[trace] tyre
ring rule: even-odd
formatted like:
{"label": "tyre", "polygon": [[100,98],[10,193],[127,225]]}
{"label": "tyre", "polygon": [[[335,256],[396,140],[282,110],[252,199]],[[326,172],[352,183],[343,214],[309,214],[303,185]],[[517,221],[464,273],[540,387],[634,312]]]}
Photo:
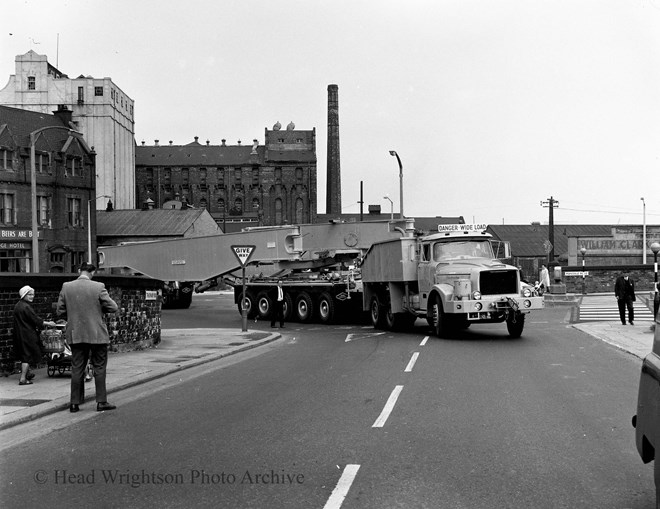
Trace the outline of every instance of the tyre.
{"label": "tyre", "polygon": [[320,322],[325,324],[332,323],[335,317],[335,304],[332,295],[327,292],[322,292],[319,298],[317,307],[318,311],[318,317]]}
{"label": "tyre", "polygon": [[370,311],[371,321],[374,328],[379,329],[386,329],[386,321],[385,319],[386,311],[382,305],[380,300],[377,295],[373,295],[371,300],[370,307]]}
{"label": "tyre", "polygon": [[508,333],[511,338],[519,338],[522,334],[524,328],[525,316],[524,314],[517,312],[513,313],[510,313],[506,321]]}
{"label": "tyre", "polygon": [[[254,293],[248,290],[245,295],[244,301],[244,305],[247,312],[247,319],[254,319],[257,315],[257,308]],[[238,311],[242,316],[242,311],[240,299],[237,305]]]}
{"label": "tyre", "polygon": [[434,294],[428,312],[428,319],[430,321],[433,332],[438,338],[449,338],[450,329],[447,317],[444,312],[441,299],[438,294]]}
{"label": "tyre", "polygon": [[303,323],[307,323],[311,321],[313,317],[314,311],[312,298],[310,296],[307,292],[301,292],[297,297],[295,303],[295,313],[298,320]]}
{"label": "tyre", "polygon": [[262,291],[258,293],[256,300],[257,308],[257,314],[260,319],[269,320],[273,307],[271,299],[268,295],[268,291]]}
{"label": "tyre", "polygon": [[55,373],[55,367],[51,365],[52,366],[48,366],[47,371],[48,377],[53,377]]}
{"label": "tyre", "polygon": [[294,309],[292,297],[288,293],[284,293],[283,315],[284,321],[290,321],[294,318],[294,314],[293,309]]}

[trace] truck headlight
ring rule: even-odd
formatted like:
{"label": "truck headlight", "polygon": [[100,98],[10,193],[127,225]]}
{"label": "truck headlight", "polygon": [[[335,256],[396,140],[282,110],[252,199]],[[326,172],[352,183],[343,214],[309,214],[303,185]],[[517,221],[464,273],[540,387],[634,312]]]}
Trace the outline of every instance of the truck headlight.
{"label": "truck headlight", "polygon": [[526,299],[523,303],[524,307],[526,308],[530,308],[531,306],[531,301],[527,300]]}
{"label": "truck headlight", "polygon": [[481,311],[483,307],[481,302],[477,302],[474,307],[477,311]]}
{"label": "truck headlight", "polygon": [[532,293],[531,289],[529,287],[525,287],[522,291],[522,295],[527,298],[531,297]]}
{"label": "truck headlight", "polygon": [[474,300],[481,300],[481,293],[478,291],[474,291],[472,294],[473,301]]}

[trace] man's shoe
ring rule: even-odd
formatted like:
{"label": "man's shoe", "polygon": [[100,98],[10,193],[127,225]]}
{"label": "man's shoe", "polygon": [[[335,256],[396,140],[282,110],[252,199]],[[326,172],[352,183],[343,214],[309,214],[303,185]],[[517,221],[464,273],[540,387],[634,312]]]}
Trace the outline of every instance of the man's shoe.
{"label": "man's shoe", "polygon": [[101,411],[112,410],[116,409],[116,406],[111,404],[107,402],[100,402],[98,403],[97,404],[97,411]]}
{"label": "man's shoe", "polygon": [[629,323],[630,325],[634,325],[634,324],[631,320]]}
{"label": "man's shoe", "polygon": [[75,413],[79,411],[79,405],[77,404],[70,404],[69,409],[69,410],[71,413]]}

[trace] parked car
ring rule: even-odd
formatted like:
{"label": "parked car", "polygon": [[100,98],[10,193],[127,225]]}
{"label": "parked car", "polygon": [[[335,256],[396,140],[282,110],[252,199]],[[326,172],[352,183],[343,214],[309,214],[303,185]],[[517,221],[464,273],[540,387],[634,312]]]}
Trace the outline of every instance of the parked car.
{"label": "parked car", "polygon": [[636,431],[636,446],[643,462],[648,463],[655,460],[654,471],[654,476],[656,492],[656,508],[660,509],[660,462],[658,456],[660,449],[660,312],[655,316],[655,329],[652,350],[643,361],[640,379],[637,408],[637,414],[631,419]]}

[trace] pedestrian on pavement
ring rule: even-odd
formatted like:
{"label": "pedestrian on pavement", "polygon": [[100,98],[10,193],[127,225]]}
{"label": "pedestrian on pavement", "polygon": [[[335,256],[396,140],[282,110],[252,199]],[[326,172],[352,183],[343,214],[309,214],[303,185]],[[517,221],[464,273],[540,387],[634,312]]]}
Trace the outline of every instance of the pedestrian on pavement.
{"label": "pedestrian on pavement", "polygon": [[549,274],[548,270],[545,264],[541,264],[540,277],[540,288],[545,292],[549,290],[550,283]]}
{"label": "pedestrian on pavement", "polygon": [[75,280],[63,284],[57,304],[57,316],[67,315],[66,336],[72,351],[72,363],[70,412],[77,412],[84,401],[84,379],[87,363],[91,360],[95,382],[97,411],[112,410],[117,407],[107,402],[106,379],[106,370],[108,355],[109,334],[103,319],[103,313],[114,313],[119,310],[115,301],[111,299],[103,283],[92,281],[96,268],[92,263],[82,263],[79,270],[79,277]]}
{"label": "pedestrian on pavement", "polygon": [[620,319],[623,325],[626,325],[625,312],[627,307],[628,311],[628,321],[630,325],[634,325],[634,312],[633,303],[636,299],[634,287],[634,282],[625,271],[615,280],[615,296],[617,300],[619,311]]}
{"label": "pedestrian on pavement", "polygon": [[284,291],[282,287],[282,280],[277,280],[277,286],[273,288],[269,291],[269,295],[270,299],[273,304],[273,308],[271,314],[271,327],[274,328],[275,326],[276,320],[279,320],[280,328],[284,328],[284,312],[283,308],[284,304]]}
{"label": "pedestrian on pavement", "polygon": [[36,313],[31,305],[35,296],[35,291],[31,286],[25,285],[19,291],[20,300],[16,303],[13,313],[13,331],[14,353],[21,363],[21,372],[19,381],[19,385],[29,385],[33,384],[32,380],[35,375],[30,370],[30,366],[38,364],[42,359],[43,355],[39,341],[39,331],[47,326],[54,326],[55,322],[42,320]]}

